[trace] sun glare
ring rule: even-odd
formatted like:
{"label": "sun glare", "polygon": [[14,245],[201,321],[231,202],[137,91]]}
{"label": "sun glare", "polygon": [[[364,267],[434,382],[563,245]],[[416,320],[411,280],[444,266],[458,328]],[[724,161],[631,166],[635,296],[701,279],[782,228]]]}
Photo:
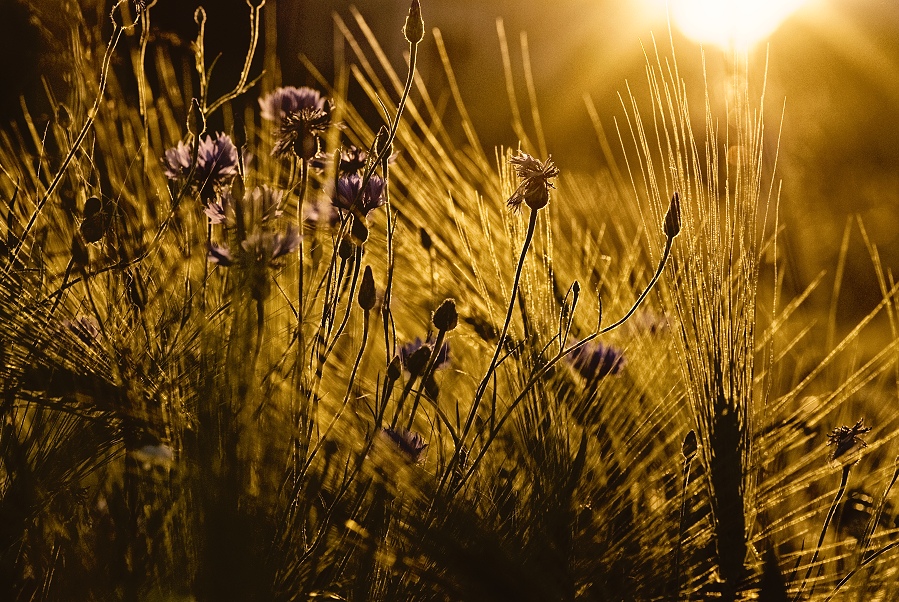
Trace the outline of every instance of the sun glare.
{"label": "sun glare", "polygon": [[804,4],[808,0],[669,0],[671,20],[684,34],[698,42],[705,44],[712,44],[728,49],[749,49],[765,39],[777,29],[780,24]]}

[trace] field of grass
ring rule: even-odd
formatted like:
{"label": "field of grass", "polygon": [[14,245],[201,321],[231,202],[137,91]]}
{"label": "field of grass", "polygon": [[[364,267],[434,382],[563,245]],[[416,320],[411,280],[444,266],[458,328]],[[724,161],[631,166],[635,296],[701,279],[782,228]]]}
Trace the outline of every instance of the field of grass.
{"label": "field of grass", "polygon": [[[196,64],[185,71],[149,40],[153,4],[120,1],[102,31],[73,25],[71,88],[48,121],[30,117],[0,133],[0,599],[9,600],[803,600],[891,600],[898,592],[895,492],[899,347],[896,283],[869,247],[884,301],[841,339],[833,323],[817,324],[801,312],[810,292],[841,281],[824,275],[794,299],[780,294],[785,267],[778,253],[779,177],[775,171],[779,110],[767,121],[762,79],[735,58],[729,106],[688,106],[688,94],[708,84],[681,80],[673,53],[650,48],[645,95],[628,87],[620,107],[590,107],[604,144],[620,144],[627,161],[593,173],[574,173],[551,161],[535,109],[511,98],[516,139],[506,148],[484,149],[468,117],[444,51],[448,107],[415,77],[419,41],[433,32],[422,23],[418,0],[395,30],[409,42],[408,64],[397,72],[357,12],[339,23],[346,67],[316,90],[278,81],[275,57],[264,56],[265,73],[253,71],[254,46],[229,95],[209,98],[209,78],[227,78],[203,52],[204,13],[197,13]],[[385,117],[370,124],[346,97],[352,87]],[[887,328],[889,344],[872,350],[863,343],[867,332]],[[248,25],[259,37],[265,1],[247,8]],[[603,132],[598,114],[618,113],[616,132]]]}

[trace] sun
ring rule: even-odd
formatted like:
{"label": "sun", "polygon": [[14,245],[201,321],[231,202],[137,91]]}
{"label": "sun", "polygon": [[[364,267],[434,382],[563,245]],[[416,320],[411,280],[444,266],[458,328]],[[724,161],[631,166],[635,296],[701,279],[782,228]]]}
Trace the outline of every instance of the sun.
{"label": "sun", "polygon": [[672,21],[684,34],[698,42],[705,44],[713,44],[726,49],[748,50],[764,40],[774,32],[781,23],[809,0],[669,0],[668,4]]}

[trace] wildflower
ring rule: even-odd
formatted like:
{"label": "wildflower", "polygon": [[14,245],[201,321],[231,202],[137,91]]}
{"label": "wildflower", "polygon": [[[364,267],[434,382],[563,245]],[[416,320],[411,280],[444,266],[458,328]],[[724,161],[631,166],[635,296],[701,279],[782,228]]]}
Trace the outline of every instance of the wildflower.
{"label": "wildflower", "polygon": [[834,429],[828,436],[827,446],[835,445],[835,447],[831,455],[831,460],[836,460],[855,449],[867,447],[866,443],[860,436],[872,431],[872,427],[866,427],[863,423],[864,419],[860,418],[853,427],[844,425]]}
{"label": "wildflower", "polygon": [[319,150],[319,139],[331,124],[331,116],[329,110],[306,107],[297,111],[289,113],[281,119],[280,136],[271,152],[272,156],[287,156],[292,152],[298,157],[305,160],[313,159]]}
{"label": "wildflower", "polygon": [[272,92],[260,98],[259,103],[261,110],[261,117],[266,120],[279,122],[289,114],[298,112],[304,109],[315,109],[326,111],[327,99],[316,90],[308,87],[299,87],[288,86],[278,88]]}
{"label": "wildflower", "polygon": [[517,210],[523,202],[533,210],[537,210],[543,207],[548,203],[550,198],[549,189],[555,188],[549,180],[559,175],[560,171],[554,164],[549,155],[544,163],[525,153],[519,151],[518,155],[510,159],[510,163],[516,167],[517,176],[522,180],[517,188],[507,203],[509,207]]}
{"label": "wildflower", "polygon": [[210,202],[204,207],[204,211],[212,224],[224,224],[228,226],[236,225],[235,205],[239,202],[242,216],[245,222],[262,225],[280,217],[283,213],[281,208],[284,195],[284,190],[272,188],[266,185],[256,187],[245,193],[240,202],[228,190],[223,191],[219,198]]}
{"label": "wildflower", "polygon": [[423,460],[423,453],[428,445],[418,433],[399,427],[395,428],[382,428],[379,432],[379,436],[383,440],[391,442],[400,451],[413,463],[418,463]]}
{"label": "wildflower", "polygon": [[[416,373],[411,369],[415,363],[412,359],[416,352],[424,347],[428,347],[428,356],[429,358],[431,347],[431,341],[423,342],[418,336],[414,341],[407,343],[400,348],[398,352],[401,363],[411,372]],[[449,366],[449,345],[445,342],[438,353],[434,365],[434,369],[441,369]]]}
{"label": "wildflower", "polygon": [[[220,133],[215,136],[208,135],[200,140],[197,150],[196,166],[190,183],[205,202],[211,200],[221,188],[229,183],[238,173],[238,152],[230,137],[224,133]],[[194,145],[179,141],[178,145],[165,151],[165,175],[171,180],[185,179],[191,176]]]}
{"label": "wildflower", "polygon": [[332,201],[335,207],[351,212],[356,208],[365,216],[375,209],[384,205],[386,201],[384,196],[385,182],[381,177],[373,173],[363,188],[363,179],[357,174],[350,174],[339,177],[337,181],[336,193]]}
{"label": "wildflower", "polygon": [[578,348],[567,356],[569,362],[580,375],[589,381],[595,381],[609,375],[617,374],[626,364],[626,359],[621,350],[613,346],[600,343],[593,344],[589,343]]}

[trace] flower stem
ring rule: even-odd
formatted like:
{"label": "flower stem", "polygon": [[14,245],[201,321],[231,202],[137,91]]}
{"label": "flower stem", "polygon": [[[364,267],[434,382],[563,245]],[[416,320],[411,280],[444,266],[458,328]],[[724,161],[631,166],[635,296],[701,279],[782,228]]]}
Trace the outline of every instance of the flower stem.
{"label": "flower stem", "polygon": [[[794,598],[794,602],[799,600],[812,572],[825,538],[828,527],[836,512],[838,504],[844,493],[848,480],[851,464],[843,465],[840,487],[832,503],[825,519],[819,539],[811,561],[810,561],[802,583],[799,588]],[[813,585],[812,592],[815,590]]]}

